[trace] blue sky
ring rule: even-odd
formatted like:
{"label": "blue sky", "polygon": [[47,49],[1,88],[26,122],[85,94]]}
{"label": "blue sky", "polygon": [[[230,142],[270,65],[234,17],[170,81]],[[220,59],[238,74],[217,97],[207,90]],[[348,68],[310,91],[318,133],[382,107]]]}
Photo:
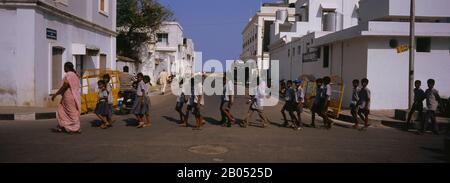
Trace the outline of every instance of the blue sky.
{"label": "blue sky", "polygon": [[211,59],[215,59],[223,62],[227,60],[239,59],[241,51],[242,40],[241,33],[248,21],[259,9],[261,3],[268,2],[273,2],[276,0],[157,0],[162,4],[168,7],[174,12],[175,18],[178,22],[180,22],[184,29],[185,36],[194,40],[195,50],[203,52],[203,61]]}

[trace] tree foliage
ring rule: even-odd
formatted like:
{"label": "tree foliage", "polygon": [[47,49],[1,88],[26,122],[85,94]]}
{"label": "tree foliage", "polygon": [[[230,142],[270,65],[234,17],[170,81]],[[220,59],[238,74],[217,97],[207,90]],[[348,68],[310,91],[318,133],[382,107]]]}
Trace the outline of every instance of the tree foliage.
{"label": "tree foliage", "polygon": [[152,36],[159,28],[164,21],[169,21],[173,20],[173,14],[171,10],[158,3],[156,0],[119,0],[117,3],[117,25],[118,29],[117,44],[117,49],[118,55],[125,56],[139,61],[139,51],[143,44],[151,40]]}

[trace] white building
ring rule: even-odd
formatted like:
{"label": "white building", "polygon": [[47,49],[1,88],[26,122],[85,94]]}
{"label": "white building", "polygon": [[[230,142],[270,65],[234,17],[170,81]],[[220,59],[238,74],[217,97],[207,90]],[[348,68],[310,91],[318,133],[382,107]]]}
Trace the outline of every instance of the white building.
{"label": "white building", "polygon": [[141,65],[141,72],[151,77],[151,81],[154,83],[159,79],[159,75],[164,69],[173,75],[179,76],[192,74],[193,70],[194,54],[194,44],[192,40],[184,37],[182,26],[177,22],[164,22],[156,34],[153,42],[144,47],[141,53],[141,59],[143,63]]}
{"label": "white building", "polygon": [[266,70],[268,67],[270,58],[268,45],[270,44],[270,28],[276,19],[276,12],[279,10],[287,10],[288,21],[295,21],[295,8],[291,6],[297,0],[285,0],[284,2],[274,3],[267,3],[263,4],[259,11],[250,19],[248,23],[245,27],[242,33],[243,44],[242,45],[242,52],[239,58],[243,61],[253,60],[257,62],[259,68],[264,67]]}
{"label": "white building", "polygon": [[[353,79],[359,79],[367,77],[370,81],[369,86],[372,93],[372,109],[404,109],[408,108],[409,69],[408,52],[398,53],[396,47],[400,45],[408,45],[409,27],[409,14],[410,0],[362,0],[358,1],[338,0],[333,1],[305,0],[299,0],[296,7],[304,7],[309,9],[309,20],[302,19],[297,24],[296,35],[282,37],[271,43],[271,60],[280,60],[281,73],[288,73],[279,78],[290,79],[295,79],[299,76],[305,74],[320,77],[331,75],[336,75],[343,78],[345,86],[344,102],[343,107],[348,106],[351,96],[351,83]],[[430,77],[436,80],[436,87],[441,93],[441,97],[448,97],[450,93],[450,50],[450,1],[444,0],[416,0],[417,15],[416,32],[417,38],[415,72],[415,79],[423,81],[422,88],[426,88],[426,82]],[[340,16],[328,15],[333,9],[336,15],[342,14],[342,18],[333,18]]]}
{"label": "white building", "polygon": [[94,68],[116,68],[116,0],[93,0],[89,1],[69,0],[1,0],[0,5],[0,22],[2,26],[0,30],[0,52],[2,65],[0,69],[0,106],[36,106],[41,107],[55,105],[49,99],[49,94],[53,93],[60,87],[64,72],[63,68],[64,62],[72,62],[76,67],[77,71]]}

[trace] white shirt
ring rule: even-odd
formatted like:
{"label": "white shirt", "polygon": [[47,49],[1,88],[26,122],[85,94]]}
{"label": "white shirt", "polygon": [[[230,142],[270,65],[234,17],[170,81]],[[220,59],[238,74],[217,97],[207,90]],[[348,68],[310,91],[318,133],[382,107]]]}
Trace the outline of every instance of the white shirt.
{"label": "white shirt", "polygon": [[148,88],[146,84],[145,85],[144,81],[141,81],[138,83],[137,94],[139,97],[143,96],[148,93]]}
{"label": "white shirt", "polygon": [[256,98],[256,103],[258,107],[263,107],[264,103],[264,100],[266,96],[265,89],[266,91],[266,85],[265,81],[261,81],[260,85],[257,87]]}
{"label": "white shirt", "polygon": [[108,104],[113,104],[112,90],[112,86],[111,83],[107,83],[106,85],[107,85],[106,89],[107,87],[108,97]]}

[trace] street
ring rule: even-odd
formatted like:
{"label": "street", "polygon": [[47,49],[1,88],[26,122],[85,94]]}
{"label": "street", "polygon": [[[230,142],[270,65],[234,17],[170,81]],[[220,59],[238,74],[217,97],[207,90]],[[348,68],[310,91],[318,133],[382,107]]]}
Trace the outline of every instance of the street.
{"label": "street", "polygon": [[[83,133],[79,135],[53,134],[50,129],[57,125],[56,120],[25,121],[0,121],[0,162],[41,163],[51,162],[86,163],[235,163],[387,163],[395,162],[406,163],[441,162],[450,162],[444,151],[444,136],[436,136],[429,134],[421,136],[388,127],[376,127],[370,128],[366,131],[358,131],[344,125],[335,125],[332,130],[305,128],[302,132],[277,126],[282,123],[280,111],[281,106],[271,107],[266,107],[265,112],[273,124],[268,128],[262,128],[254,127],[242,128],[236,125],[231,128],[222,127],[219,123],[220,117],[219,106],[221,97],[215,96],[206,98],[202,113],[207,123],[202,130],[195,130],[181,127],[177,124],[178,114],[174,111],[175,103],[175,96],[171,95],[152,97],[152,114],[153,124],[151,128],[139,129],[135,128],[136,123],[132,115],[120,116],[114,116],[114,127],[106,130],[102,130],[92,126],[98,119],[92,114],[82,116],[82,127]],[[241,119],[245,116],[247,109],[245,97],[238,97],[233,109],[236,118]],[[310,114],[304,113],[302,117],[304,123],[310,124]],[[190,114],[190,124],[194,125],[194,118]],[[318,117],[317,124],[322,125],[322,119]],[[254,113],[253,120],[258,116]]]}

